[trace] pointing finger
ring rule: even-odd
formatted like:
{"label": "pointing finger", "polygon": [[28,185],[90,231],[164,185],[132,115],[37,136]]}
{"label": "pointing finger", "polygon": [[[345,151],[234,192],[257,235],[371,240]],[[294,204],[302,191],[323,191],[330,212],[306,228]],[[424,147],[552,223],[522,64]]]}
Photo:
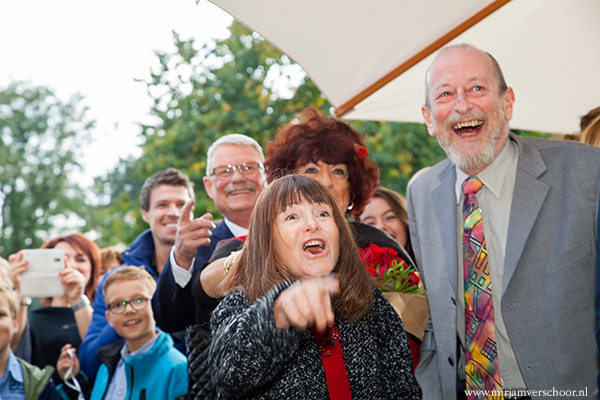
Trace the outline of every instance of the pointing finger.
{"label": "pointing finger", "polygon": [[216,226],[212,221],[213,217],[212,214],[208,213],[206,213],[199,218],[200,219],[210,221],[212,225],[212,228],[210,229],[215,229],[216,227]]}
{"label": "pointing finger", "polygon": [[192,220],[193,216],[193,210],[195,203],[195,198],[191,198],[186,201],[186,202],[182,209],[178,225],[186,224],[190,222]]}
{"label": "pointing finger", "polygon": [[335,296],[339,294],[339,280],[336,275],[330,277],[330,282],[328,286],[329,293],[331,296]]}

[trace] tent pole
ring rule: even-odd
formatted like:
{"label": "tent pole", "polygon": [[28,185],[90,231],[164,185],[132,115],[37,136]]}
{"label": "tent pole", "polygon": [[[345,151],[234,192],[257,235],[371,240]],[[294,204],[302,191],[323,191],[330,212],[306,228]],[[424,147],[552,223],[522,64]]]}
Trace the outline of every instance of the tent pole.
{"label": "tent pole", "polygon": [[381,78],[339,107],[334,111],[336,117],[340,118],[353,109],[358,104],[424,59],[473,26],[512,0],[496,0],[480,11],[472,16],[462,23],[439,38],[399,66]]}

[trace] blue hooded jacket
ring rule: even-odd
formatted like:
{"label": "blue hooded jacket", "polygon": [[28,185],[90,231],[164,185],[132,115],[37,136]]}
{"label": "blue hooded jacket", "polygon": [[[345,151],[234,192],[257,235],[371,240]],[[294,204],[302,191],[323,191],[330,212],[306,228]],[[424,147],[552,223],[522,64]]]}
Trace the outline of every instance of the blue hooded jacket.
{"label": "blue hooded jacket", "polygon": [[[93,379],[96,375],[101,363],[96,353],[100,348],[116,342],[122,339],[108,323],[105,316],[106,307],[103,292],[104,284],[106,280],[117,268],[106,274],[101,280],[96,293],[93,304],[93,315],[92,320],[89,325],[87,333],[79,349],[78,354],[81,366],[85,373]],[[138,236],[125,252],[121,253],[125,263],[120,268],[124,266],[135,266],[142,267],[153,276],[154,280],[159,278],[156,269],[154,253],[155,248],[151,230],[149,229]]]}
{"label": "blue hooded jacket", "polygon": [[[188,388],[187,362],[184,355],[174,348],[171,337],[160,330],[158,340],[147,353],[131,357],[124,361],[127,381],[127,392],[126,399],[164,400],[169,399],[187,398]],[[97,375],[92,394],[91,400],[100,400],[104,399],[108,386],[114,374],[117,365],[121,357],[120,352],[124,344],[124,340],[99,349],[98,353],[102,363]]]}

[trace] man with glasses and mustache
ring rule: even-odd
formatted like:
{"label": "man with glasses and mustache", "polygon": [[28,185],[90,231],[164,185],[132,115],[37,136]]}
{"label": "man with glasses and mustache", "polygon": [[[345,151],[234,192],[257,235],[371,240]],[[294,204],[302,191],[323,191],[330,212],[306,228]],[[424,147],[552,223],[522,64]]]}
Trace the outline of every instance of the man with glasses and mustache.
{"label": "man with glasses and mustache", "polygon": [[578,395],[597,398],[596,379],[599,369],[595,330],[594,293],[600,164],[600,150],[573,142],[517,137],[509,128],[515,97],[513,89],[507,86],[498,62],[489,54],[468,45],[457,45],[441,49],[426,73],[426,102],[422,110],[430,136],[435,136],[449,158],[434,166],[409,187],[408,197],[411,242],[428,296],[431,318],[421,349],[421,361],[415,372],[425,399],[504,398],[556,397]]}
{"label": "man with glasses and mustache", "polygon": [[209,213],[195,219],[190,215],[195,201],[191,199],[184,206],[177,228],[177,235],[169,257],[159,278],[156,294],[152,301],[158,326],[165,331],[170,332],[180,331],[198,322],[208,322],[212,309],[219,303],[208,295],[202,301],[202,305],[198,305],[192,295],[192,282],[199,281],[201,270],[209,260],[218,242],[240,236],[247,235],[250,216],[260,193],[266,186],[266,177],[263,164],[264,158],[262,148],[253,138],[239,134],[230,134],[220,138],[211,145],[207,152],[207,162],[206,175],[203,179],[204,186],[209,197],[213,200],[215,207],[223,216],[223,220],[216,228]]}

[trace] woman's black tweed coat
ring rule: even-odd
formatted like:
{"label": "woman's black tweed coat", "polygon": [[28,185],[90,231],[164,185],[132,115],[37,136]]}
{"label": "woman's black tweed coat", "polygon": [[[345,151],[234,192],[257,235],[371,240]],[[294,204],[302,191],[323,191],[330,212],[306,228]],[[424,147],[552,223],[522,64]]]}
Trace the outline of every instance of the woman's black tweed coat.
{"label": "woman's black tweed coat", "polygon": [[[273,312],[273,302],[287,284],[274,289],[251,305],[241,289],[226,296],[213,313],[211,321],[211,327],[213,338],[210,351],[211,373],[221,399],[291,399],[328,400],[329,396],[325,376],[316,343],[310,330],[303,332],[294,329],[286,330],[276,329]],[[397,399],[421,399],[421,391],[412,373],[410,351],[403,325],[399,317],[378,289],[373,289],[374,303],[371,311],[358,321],[350,324],[343,318],[335,317],[340,334],[345,364],[354,400]]]}

